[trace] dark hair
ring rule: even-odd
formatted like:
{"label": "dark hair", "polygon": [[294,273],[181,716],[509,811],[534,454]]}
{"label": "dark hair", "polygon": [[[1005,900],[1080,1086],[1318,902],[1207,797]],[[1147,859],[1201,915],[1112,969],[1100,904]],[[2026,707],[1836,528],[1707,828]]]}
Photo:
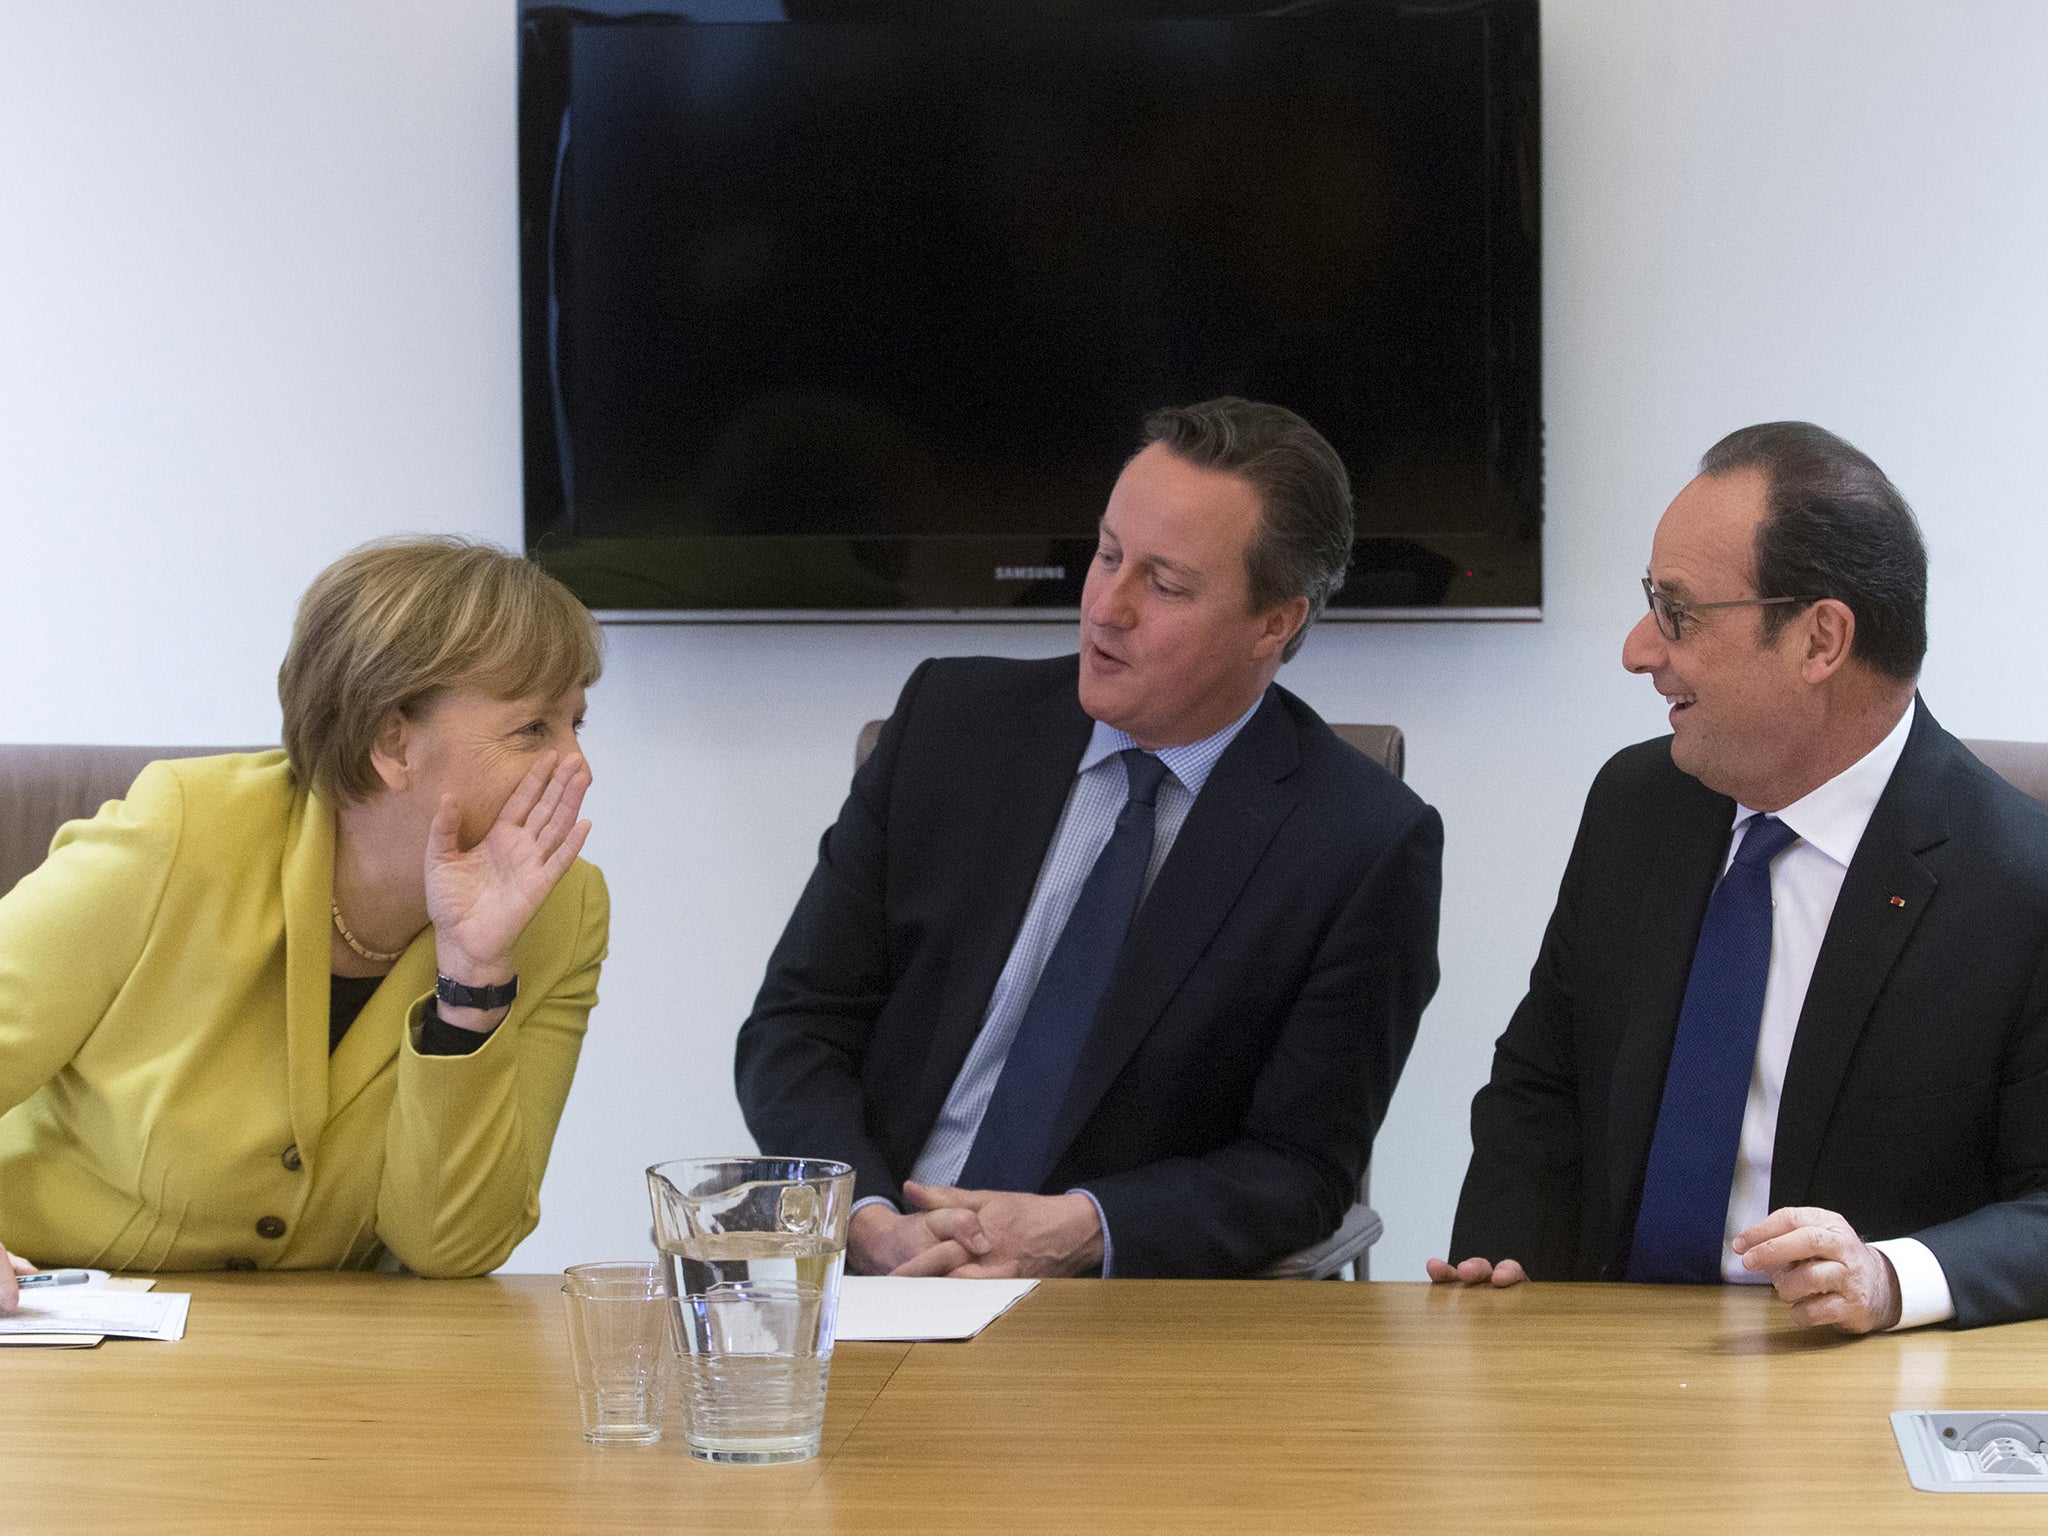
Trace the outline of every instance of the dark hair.
{"label": "dark hair", "polygon": [[[1759,469],[1767,479],[1767,511],[1755,535],[1755,581],[1757,596],[1841,600],[1856,617],[1851,655],[1885,677],[1908,683],[1916,679],[1926,648],[1927,554],[1912,510],[1871,458],[1839,437],[1809,422],[1786,421],[1749,426],[1728,435],[1702,456],[1701,472],[1717,476],[1748,468]],[[1785,605],[1761,609],[1764,640],[1774,641],[1797,608]]]}
{"label": "dark hair", "polygon": [[1307,617],[1282,652],[1286,661],[1299,651],[1307,631],[1342,584],[1351,558],[1354,518],[1348,473],[1330,444],[1305,420],[1285,407],[1224,396],[1197,404],[1156,410],[1144,420],[1145,445],[1160,444],[1191,464],[1238,475],[1252,485],[1261,500],[1261,521],[1245,552],[1251,610],[1259,613],[1300,596],[1308,599]]}

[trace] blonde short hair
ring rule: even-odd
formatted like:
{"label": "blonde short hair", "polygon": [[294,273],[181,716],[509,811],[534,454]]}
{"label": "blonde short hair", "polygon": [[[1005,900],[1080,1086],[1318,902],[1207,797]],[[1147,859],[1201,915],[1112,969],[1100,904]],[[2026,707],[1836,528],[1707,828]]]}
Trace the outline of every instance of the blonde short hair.
{"label": "blonde short hair", "polygon": [[454,687],[474,688],[497,698],[553,697],[595,683],[602,670],[600,632],[591,614],[563,585],[532,562],[488,543],[451,536],[412,536],[373,541],[347,554],[317,576],[302,599],[278,682],[285,750],[298,781],[353,801],[367,799],[382,786],[370,756],[376,737],[393,713],[414,714]]}

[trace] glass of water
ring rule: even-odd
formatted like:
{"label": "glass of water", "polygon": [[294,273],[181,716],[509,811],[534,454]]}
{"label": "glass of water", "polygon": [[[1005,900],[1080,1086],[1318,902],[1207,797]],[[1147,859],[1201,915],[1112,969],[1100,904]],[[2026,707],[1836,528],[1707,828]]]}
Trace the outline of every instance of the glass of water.
{"label": "glass of water", "polygon": [[853,1170],[844,1163],[803,1158],[731,1157],[666,1162],[647,1169],[656,1242],[663,1253],[673,1297],[687,1444],[692,1454],[709,1462],[767,1464],[809,1459],[818,1452],[852,1200]]}
{"label": "glass of water", "polygon": [[669,1296],[662,1266],[643,1261],[579,1264],[566,1270],[562,1291],[585,1438],[597,1444],[650,1444],[660,1439],[669,1343]]}

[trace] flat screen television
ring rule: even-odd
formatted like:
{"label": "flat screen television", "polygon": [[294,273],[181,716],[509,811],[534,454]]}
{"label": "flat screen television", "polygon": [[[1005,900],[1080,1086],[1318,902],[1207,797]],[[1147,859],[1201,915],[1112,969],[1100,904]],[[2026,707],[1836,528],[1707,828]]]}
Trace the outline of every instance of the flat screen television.
{"label": "flat screen television", "polygon": [[1325,432],[1353,476],[1360,536],[1332,617],[1537,617],[1541,604],[1542,432],[1540,403],[1537,5],[1534,0],[1311,0],[1263,6],[1202,0],[650,0],[638,5],[521,5],[519,78],[525,518],[532,551],[606,619],[1059,617],[1073,614],[1106,496],[1150,409],[1232,393],[1287,404]]}

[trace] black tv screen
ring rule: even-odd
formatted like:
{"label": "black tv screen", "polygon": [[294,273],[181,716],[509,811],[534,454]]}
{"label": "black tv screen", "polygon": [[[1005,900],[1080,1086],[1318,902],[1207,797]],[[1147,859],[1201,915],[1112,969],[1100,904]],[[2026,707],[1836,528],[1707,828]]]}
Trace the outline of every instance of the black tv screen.
{"label": "black tv screen", "polygon": [[1332,616],[1533,615],[1540,606],[1541,461],[1535,0],[1426,5],[1334,0],[1264,9],[1232,4],[677,0],[620,13],[527,4],[521,12],[520,135],[526,520],[530,547],[607,617],[939,617],[1072,612],[1106,496],[1150,409],[1229,393],[1280,402],[1328,436],[1353,475],[1360,539]]}

